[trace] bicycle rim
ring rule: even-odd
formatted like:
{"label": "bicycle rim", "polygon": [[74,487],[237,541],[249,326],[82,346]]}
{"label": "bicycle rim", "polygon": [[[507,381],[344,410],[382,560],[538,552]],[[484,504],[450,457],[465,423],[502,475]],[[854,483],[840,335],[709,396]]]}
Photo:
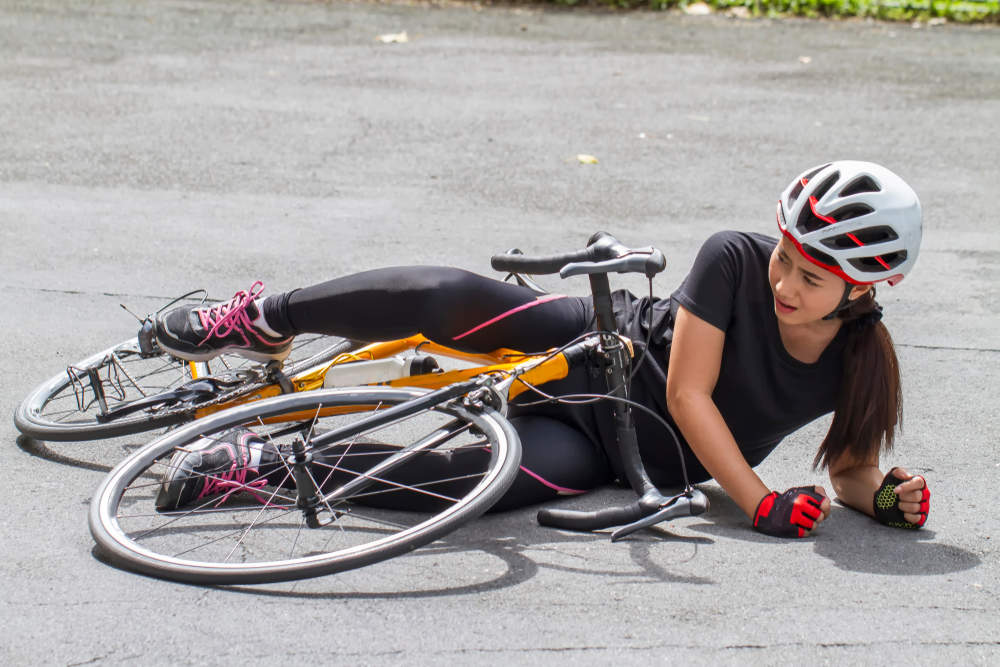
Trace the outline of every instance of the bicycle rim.
{"label": "bicycle rim", "polygon": [[[144,356],[139,353],[137,339],[127,340],[69,366],[66,370],[40,385],[27,396],[15,413],[15,424],[23,434],[40,440],[61,441],[91,440],[136,433],[189,421],[200,405],[159,405],[103,423],[97,419],[102,410],[95,386],[99,387],[106,404],[106,411],[111,411],[147,397],[173,389],[192,380],[191,364],[164,353]],[[334,357],[354,346],[350,341],[310,334],[295,338],[292,352],[284,365],[284,373],[291,374]],[[198,375],[223,374],[235,380],[227,392],[258,383],[264,375],[263,364],[227,353],[203,365]]]}
{"label": "bicycle rim", "polygon": [[[469,409],[456,404],[438,406],[312,451],[315,458],[308,468],[324,500],[319,509],[327,525],[310,528],[303,511],[296,507],[296,490],[288,488],[288,443],[299,437],[308,449],[312,438],[423,394],[425,390],[366,387],[326,390],[277,397],[230,409],[179,428],[141,449],[110,472],[95,495],[90,514],[90,529],[100,549],[114,565],[158,577],[198,584],[252,584],[308,578],[360,567],[403,554],[445,535],[490,508],[512,484],[520,462],[520,442],[510,423],[492,409]],[[215,438],[239,424],[250,428],[285,454],[286,470],[263,487],[240,486],[232,495],[207,497],[173,511],[156,511],[155,504],[160,482],[178,448],[189,448],[201,438]],[[372,450],[398,452],[403,446],[434,441],[434,447],[412,456],[390,473],[374,471],[385,455],[372,456]],[[442,460],[471,456],[478,467],[473,472],[438,465]],[[352,481],[361,479],[363,486],[347,496],[335,497]],[[430,501],[435,509],[421,512],[406,509]],[[420,465],[420,479],[408,479],[409,467]],[[293,415],[300,421],[271,424]]]}

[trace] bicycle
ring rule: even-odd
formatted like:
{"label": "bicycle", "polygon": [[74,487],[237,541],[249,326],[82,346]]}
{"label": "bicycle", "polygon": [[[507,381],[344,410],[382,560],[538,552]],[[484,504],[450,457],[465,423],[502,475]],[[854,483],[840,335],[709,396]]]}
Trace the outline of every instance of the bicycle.
{"label": "bicycle", "polygon": [[[307,385],[291,385],[288,376],[298,377],[356,347],[358,343],[317,335],[297,336],[290,355],[283,363],[261,364],[233,354],[225,354],[210,362],[187,362],[171,356],[154,344],[151,315],[142,319],[139,334],[76,362],[32,390],[16,409],[14,417],[16,428],[26,436],[44,441],[79,441],[101,439],[172,427],[192,420],[220,406],[234,404],[248,395],[270,396],[302,389]],[[165,308],[186,297],[168,303]]]}
{"label": "bicycle", "polygon": [[[514,481],[520,461],[520,439],[503,415],[509,399],[565,375],[577,363],[597,363],[605,370],[626,476],[640,498],[630,505],[593,512],[543,508],[538,515],[540,524],[575,530],[597,530],[618,525],[613,541],[658,522],[707,511],[707,497],[689,484],[677,496],[665,497],[651,482],[641,463],[628,397],[631,344],[616,332],[607,273],[637,271],[651,277],[666,266],[661,253],[653,248],[629,249],[601,232],[580,252],[537,258],[507,254],[493,257],[493,267],[513,273],[589,275],[594,300],[597,330],[553,351],[535,355],[501,349],[489,355],[471,355],[441,347],[418,337],[363,346],[284,379],[297,392],[271,397],[244,394],[236,406],[221,401],[194,410],[199,418],[166,434],[122,461],[101,483],[91,507],[89,526],[100,550],[112,563],[155,576],[193,583],[236,584],[272,582],[324,575],[385,560],[437,539],[489,509]],[[207,437],[211,444],[236,429],[254,428],[258,451],[276,452],[267,477],[249,478],[245,468],[215,472],[203,480],[218,492],[183,508],[157,506],[162,477],[183,450]],[[460,478],[427,478],[436,457],[474,456],[479,469]],[[379,506],[386,496],[404,492],[437,505],[429,516]],[[486,365],[442,372],[428,352],[482,363]],[[369,380],[368,386],[319,389],[346,375]],[[416,374],[386,378],[385,367],[405,368]],[[409,469],[424,468],[411,480]]]}

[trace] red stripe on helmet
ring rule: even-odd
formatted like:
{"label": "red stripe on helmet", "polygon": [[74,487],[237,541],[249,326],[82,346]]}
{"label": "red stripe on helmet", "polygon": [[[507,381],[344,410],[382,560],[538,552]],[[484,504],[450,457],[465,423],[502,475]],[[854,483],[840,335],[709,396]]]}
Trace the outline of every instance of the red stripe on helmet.
{"label": "red stripe on helmet", "polygon": [[816,204],[819,202],[815,196],[810,196],[809,201],[812,212],[815,216],[821,220],[830,224],[835,224],[837,221],[831,217],[820,214],[816,209]]}
{"label": "red stripe on helmet", "polygon": [[785,229],[781,229],[782,233],[796,248],[800,254],[811,263],[832,273],[833,273],[847,282],[856,285],[871,285],[879,281],[871,281],[865,282],[856,280],[848,275],[838,266],[828,265],[814,258],[807,253],[799,242]]}
{"label": "red stripe on helmet", "polygon": [[[815,196],[809,196],[809,202],[813,215],[819,219],[830,224],[834,224],[839,221],[819,213],[816,209],[816,205],[818,201]],[[856,243],[857,247],[863,247],[866,245],[852,233],[848,232],[846,236]],[[875,255],[874,259],[887,270],[891,270],[891,267],[883,260],[881,256]],[[823,263],[815,262],[819,265],[828,268]],[[857,283],[851,280],[856,284],[867,284],[865,283]],[[802,250],[800,246],[800,251]]]}

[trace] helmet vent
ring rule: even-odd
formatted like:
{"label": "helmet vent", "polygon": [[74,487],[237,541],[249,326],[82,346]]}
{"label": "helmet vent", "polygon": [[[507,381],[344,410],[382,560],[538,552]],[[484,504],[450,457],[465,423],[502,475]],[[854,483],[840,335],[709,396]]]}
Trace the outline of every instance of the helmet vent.
{"label": "helmet vent", "polygon": [[845,249],[882,243],[897,240],[898,236],[890,227],[884,226],[860,230],[850,234],[844,234],[831,238],[823,239],[822,242],[826,247],[833,249]]}
{"label": "helmet vent", "polygon": [[826,164],[816,168],[802,175],[796,183],[789,194],[787,203],[790,207],[799,196],[807,183],[818,173],[828,166],[830,164]]}
{"label": "helmet vent", "polygon": [[891,228],[887,226],[876,227],[860,230],[854,234],[863,244],[868,245],[892,241],[896,240],[899,238],[896,232]]}
{"label": "helmet vent", "polygon": [[884,264],[880,262],[875,258],[854,258],[847,261],[858,270],[867,273],[880,273],[889,270],[894,269],[899,266],[906,260],[907,252],[904,250],[901,251],[888,253],[879,257]]}
{"label": "helmet vent", "polygon": [[864,175],[857,178],[845,187],[841,192],[841,197],[845,197],[858,194],[865,193],[880,192],[881,188],[870,176]]}
{"label": "helmet vent", "polygon": [[792,189],[789,195],[788,200],[788,204],[791,205],[798,198],[801,193],[804,186],[803,181],[808,182],[806,178],[803,178],[798,181]]}
{"label": "helmet vent", "polygon": [[808,256],[827,266],[836,266],[837,262],[834,258],[810,245],[803,245],[802,248]]}
{"label": "helmet vent", "polygon": [[854,218],[873,213],[874,209],[865,204],[854,204],[839,208],[829,216],[839,222],[842,222]]}
{"label": "helmet vent", "polygon": [[821,199],[840,178],[840,172],[835,172],[828,177],[810,194],[818,200]]}

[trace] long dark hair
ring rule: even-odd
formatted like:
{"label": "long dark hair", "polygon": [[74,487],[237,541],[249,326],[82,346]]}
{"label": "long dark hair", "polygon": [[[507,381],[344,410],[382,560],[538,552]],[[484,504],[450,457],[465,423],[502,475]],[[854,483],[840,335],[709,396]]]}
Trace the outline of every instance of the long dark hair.
{"label": "long dark hair", "polygon": [[866,460],[892,447],[897,426],[902,426],[902,396],[898,361],[891,336],[880,320],[881,309],[875,300],[875,287],[871,289],[838,314],[847,330],[847,340],[843,355],[843,367],[840,387],[832,423],[827,435],[820,446],[813,463],[814,467],[827,467],[846,453],[853,459]]}

